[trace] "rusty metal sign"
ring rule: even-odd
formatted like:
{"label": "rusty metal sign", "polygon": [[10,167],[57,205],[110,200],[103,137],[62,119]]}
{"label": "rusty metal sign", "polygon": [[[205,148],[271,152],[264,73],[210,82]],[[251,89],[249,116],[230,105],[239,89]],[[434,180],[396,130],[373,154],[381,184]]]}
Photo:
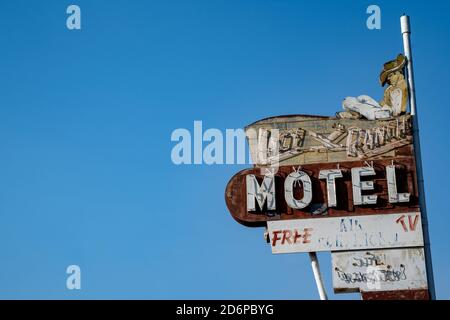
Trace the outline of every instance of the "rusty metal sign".
{"label": "rusty metal sign", "polygon": [[402,290],[416,290],[427,289],[427,280],[424,251],[423,248],[407,248],[405,249],[394,249],[362,251],[336,252],[332,253],[333,286],[335,293],[358,292],[366,292]]}
{"label": "rusty metal sign", "polygon": [[410,212],[419,210],[414,159],[410,156],[398,157],[394,159],[375,160],[368,163],[364,161],[352,161],[340,163],[312,164],[299,166],[280,166],[274,175],[261,175],[264,171],[259,168],[247,169],[240,172],[231,179],[226,188],[226,203],[231,214],[239,222],[247,226],[264,226],[267,221],[315,218],[327,216],[332,217]]}
{"label": "rusty metal sign", "polygon": [[[244,128],[255,168],[243,170],[231,178],[225,190],[226,204],[233,218],[241,224],[251,227],[268,227],[265,234],[273,253],[309,252],[312,266],[321,299],[327,299],[315,251],[331,251],[333,258],[333,277],[335,292],[361,291],[364,299],[379,299],[384,297],[413,298],[434,298],[434,290],[427,224],[422,225],[421,215],[426,218],[417,118],[413,82],[409,34],[409,17],[401,16],[405,53],[384,64],[379,83],[386,87],[382,101],[378,101],[367,95],[345,98],[342,103],[343,110],[332,117],[301,115],[276,116],[260,120]],[[410,113],[406,112],[409,101]]]}
{"label": "rusty metal sign", "polygon": [[311,219],[281,220],[268,222],[268,231],[272,253],[277,254],[282,253],[328,251],[339,251],[409,247],[418,247],[423,245],[422,228],[420,212],[413,212],[409,213],[403,213],[346,217],[335,217]]}
{"label": "rusty metal sign", "polygon": [[405,155],[412,155],[412,138],[411,115],[405,115],[386,120],[342,119],[331,117],[299,115],[281,116],[264,119],[251,124],[245,128],[253,161],[257,166],[290,165],[352,161],[359,160],[374,160]]}

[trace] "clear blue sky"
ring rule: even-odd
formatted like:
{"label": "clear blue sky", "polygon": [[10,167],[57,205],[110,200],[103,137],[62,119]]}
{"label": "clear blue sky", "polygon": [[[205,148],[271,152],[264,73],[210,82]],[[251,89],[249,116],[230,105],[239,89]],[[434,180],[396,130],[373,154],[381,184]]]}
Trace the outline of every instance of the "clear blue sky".
{"label": "clear blue sky", "polygon": [[[377,78],[382,64],[403,50],[398,19],[406,11],[412,19],[417,94],[420,119],[424,169],[437,293],[439,298],[450,298],[449,212],[448,208],[450,172],[447,167],[449,158],[450,76],[450,1],[269,1],[261,0],[123,1],[73,1],[82,9],[82,31],[69,31],[66,27],[66,7],[73,2],[57,0],[49,1],[0,0],[0,298],[263,298],[314,299],[318,297],[307,254],[273,255],[263,239],[263,229],[250,229],[237,224],[228,213],[224,200],[224,190],[230,176],[247,166],[176,166],[172,164],[170,135],[175,128],[192,128],[194,120],[202,120],[205,128],[240,128],[261,118],[284,114],[309,114],[332,115],[341,108],[341,100],[348,95],[367,94],[381,99],[382,91]],[[82,272],[82,291],[67,291],[65,268],[71,264],[80,265]],[[366,7],[377,3],[382,9],[382,29],[373,31],[366,29]],[[333,299],[359,298],[355,295],[332,295],[330,253],[319,254],[327,289]]]}

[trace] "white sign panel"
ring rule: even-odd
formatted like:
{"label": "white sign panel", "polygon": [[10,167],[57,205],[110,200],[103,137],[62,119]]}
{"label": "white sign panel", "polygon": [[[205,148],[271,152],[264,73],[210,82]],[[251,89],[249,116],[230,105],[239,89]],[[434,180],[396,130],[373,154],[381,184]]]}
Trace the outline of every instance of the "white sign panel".
{"label": "white sign panel", "polygon": [[271,248],[274,254],[282,253],[328,251],[340,251],[408,247],[419,247],[423,245],[421,217],[419,212],[343,217],[334,217],[288,220],[268,221],[268,228]]}
{"label": "white sign panel", "polygon": [[406,249],[396,249],[363,251],[337,252],[332,253],[333,277],[333,288],[336,293],[343,292],[365,292],[420,289],[427,289],[427,282],[424,252],[423,248],[408,248]]}

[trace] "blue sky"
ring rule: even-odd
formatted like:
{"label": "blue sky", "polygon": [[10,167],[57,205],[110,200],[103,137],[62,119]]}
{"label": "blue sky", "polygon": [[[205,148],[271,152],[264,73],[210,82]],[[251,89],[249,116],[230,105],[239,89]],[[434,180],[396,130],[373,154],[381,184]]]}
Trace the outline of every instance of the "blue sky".
{"label": "blue sky", "polygon": [[[382,64],[402,51],[399,18],[404,11],[411,16],[418,105],[420,116],[425,181],[437,294],[438,298],[450,298],[448,203],[450,173],[447,169],[450,145],[448,127],[449,110],[450,1],[268,1],[264,0],[120,1],[74,1],[82,10],[82,31],[69,31],[66,27],[66,8],[73,2],[47,1],[0,0],[0,298],[255,298],[318,299],[307,254],[273,255],[263,239],[263,229],[250,229],[237,224],[228,213],[224,200],[224,190],[229,178],[246,165],[203,165],[175,166],[171,161],[171,132],[177,128],[192,129],[194,120],[202,120],[204,128],[239,128],[265,117],[284,114],[309,114],[332,115],[341,108],[341,100],[348,95],[368,94],[381,99],[382,91],[377,78]],[[319,257],[328,292],[333,299],[358,299],[358,295],[332,295],[330,253],[320,253]],[[66,290],[66,266],[78,264],[82,271],[82,291]],[[371,4],[379,4],[382,14],[382,30],[368,30],[366,8]]]}

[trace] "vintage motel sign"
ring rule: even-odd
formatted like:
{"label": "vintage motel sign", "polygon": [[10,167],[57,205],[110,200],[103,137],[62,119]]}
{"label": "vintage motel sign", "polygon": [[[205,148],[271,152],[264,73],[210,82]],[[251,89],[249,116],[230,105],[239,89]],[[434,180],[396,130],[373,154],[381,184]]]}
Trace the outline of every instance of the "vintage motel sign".
{"label": "vintage motel sign", "polygon": [[[255,122],[245,128],[251,154],[255,167],[241,171],[232,177],[226,188],[225,197],[227,206],[234,219],[243,225],[253,227],[266,226],[270,245],[273,253],[309,252],[315,277],[321,298],[326,299],[315,251],[333,251],[334,275],[334,287],[337,292],[357,290],[361,292],[364,299],[375,299],[392,297],[425,299],[434,297],[434,290],[420,154],[420,149],[409,36],[409,18],[401,16],[405,55],[399,54],[397,58],[384,64],[379,83],[386,87],[381,103],[365,95],[344,98],[343,110],[334,117],[299,115],[272,117]],[[361,270],[356,261],[370,261],[371,256],[377,263],[371,270]],[[367,279],[377,279],[377,289],[372,291]],[[409,99],[410,113],[406,112]]]}
{"label": "vintage motel sign", "polygon": [[[382,256],[392,263],[406,257],[402,250],[420,250],[424,243],[417,184],[416,167],[413,146],[411,118],[408,114],[385,120],[346,119],[300,115],[268,118],[257,122],[247,127],[246,132],[255,167],[243,170],[232,177],[226,188],[225,196],[227,206],[234,219],[243,225],[253,227],[266,226],[270,246],[273,254],[303,252],[331,251],[342,267],[347,266],[365,250],[374,251],[396,249]],[[412,275],[408,267],[406,276],[412,281],[393,284],[381,281],[379,293],[400,288],[426,288],[427,282],[418,271]],[[336,292],[359,291],[371,296],[370,285],[340,283],[337,274],[333,274]],[[416,267],[421,267],[420,256],[414,256]],[[377,275],[390,273],[385,270],[377,269]],[[348,273],[341,273],[344,282]]]}

